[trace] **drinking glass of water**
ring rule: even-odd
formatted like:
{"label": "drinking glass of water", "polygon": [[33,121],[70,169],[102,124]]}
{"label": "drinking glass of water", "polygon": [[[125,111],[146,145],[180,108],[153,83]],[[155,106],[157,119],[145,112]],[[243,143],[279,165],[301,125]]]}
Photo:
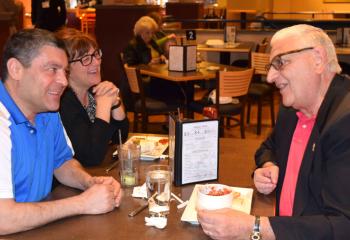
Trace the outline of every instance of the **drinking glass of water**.
{"label": "drinking glass of water", "polygon": [[171,174],[171,170],[170,166],[166,165],[152,165],[147,169],[146,176],[146,181],[147,189],[149,214],[152,216],[166,216],[169,212],[169,206],[171,195],[171,186],[172,182]]}
{"label": "drinking glass of water", "polygon": [[134,186],[138,184],[138,179],[139,163],[141,151],[141,149],[140,145],[132,144],[123,144],[119,146],[118,151],[118,155],[119,159],[121,162],[121,167],[120,171],[121,181],[122,186],[127,187],[129,187]]}

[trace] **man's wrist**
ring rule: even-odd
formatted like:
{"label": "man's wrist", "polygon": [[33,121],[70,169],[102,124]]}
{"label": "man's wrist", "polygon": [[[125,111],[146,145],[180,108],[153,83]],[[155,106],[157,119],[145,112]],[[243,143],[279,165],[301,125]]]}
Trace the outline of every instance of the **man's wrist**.
{"label": "man's wrist", "polygon": [[255,216],[255,221],[254,223],[252,232],[250,236],[250,240],[262,240],[260,229],[260,216]]}
{"label": "man's wrist", "polygon": [[262,166],[262,167],[277,166],[277,163],[273,161],[267,161],[269,162],[265,162]]}

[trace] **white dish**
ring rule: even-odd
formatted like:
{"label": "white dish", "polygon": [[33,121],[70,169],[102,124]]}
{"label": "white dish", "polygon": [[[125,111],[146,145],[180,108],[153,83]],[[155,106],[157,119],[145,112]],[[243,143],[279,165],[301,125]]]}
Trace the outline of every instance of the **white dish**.
{"label": "white dish", "polygon": [[[136,135],[138,136],[133,136],[127,140],[128,141],[124,144],[133,143],[131,142],[142,145],[141,146],[141,160],[144,160],[151,161],[161,157],[168,146],[168,137],[147,136],[141,135]],[[115,153],[112,154],[115,155]]]}
{"label": "white dish", "polygon": [[223,48],[226,46],[224,44],[214,45],[209,45],[207,44],[208,47],[213,48]]}
{"label": "white dish", "polygon": [[206,69],[210,71],[213,71],[220,70],[220,67],[216,66],[208,66]]}
{"label": "white dish", "polygon": [[209,47],[217,48],[221,48],[224,47],[224,41],[220,39],[209,39],[206,41],[206,45]]}
{"label": "white dish", "polygon": [[197,197],[197,201],[196,203],[197,207],[204,209],[211,210],[219,209],[224,208],[230,208],[232,205],[233,198],[233,193],[232,189],[228,186],[220,184],[206,184],[199,187],[198,188]]}
{"label": "white dish", "polygon": [[[237,210],[250,214],[251,210],[251,206],[253,194],[253,189],[251,188],[247,188],[231,187],[234,192],[239,192],[240,194],[239,198],[234,198],[232,205],[233,209]],[[198,224],[196,208],[197,196],[198,188],[203,185],[200,185],[196,184],[194,188],[192,193],[188,204],[182,215],[181,220],[181,221],[188,222],[192,224]]]}
{"label": "white dish", "polygon": [[239,46],[241,44],[239,43],[225,43],[224,48],[235,48]]}

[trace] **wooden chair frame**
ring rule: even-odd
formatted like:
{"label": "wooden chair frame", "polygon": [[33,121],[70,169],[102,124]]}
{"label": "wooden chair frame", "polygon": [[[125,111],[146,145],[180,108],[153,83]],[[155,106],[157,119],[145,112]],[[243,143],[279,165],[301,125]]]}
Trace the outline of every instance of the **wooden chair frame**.
{"label": "wooden chair frame", "polygon": [[157,111],[150,113],[147,108],[147,101],[151,98],[147,98],[147,97],[144,91],[143,84],[144,84],[142,78],[139,67],[133,67],[129,66],[126,64],[124,64],[124,68],[126,76],[128,80],[131,92],[133,96],[134,100],[135,103],[140,100],[141,102],[141,111],[137,111],[137,110],[135,106],[133,111],[134,115],[134,120],[133,131],[137,133],[139,119],[143,120],[142,121],[142,130],[143,132],[147,132],[148,118],[150,115],[168,115],[171,110],[176,110],[174,109],[165,109]]}
{"label": "wooden chair frame", "polygon": [[[262,76],[267,76],[266,67],[266,66],[269,62],[270,54],[268,53],[253,52],[251,55],[251,66],[254,70],[254,74]],[[258,99],[260,100],[257,100],[258,109],[257,114],[257,134],[260,135],[261,133],[262,111],[263,99]],[[271,126],[275,125],[274,102],[273,91],[272,93],[268,95],[269,99],[268,99],[270,107]],[[247,116],[247,123],[251,122],[250,121],[250,119],[251,103],[252,99],[249,99],[248,103]]]}
{"label": "wooden chair frame", "polygon": [[[229,124],[229,120],[235,120],[240,126],[241,138],[245,138],[245,123],[244,119],[245,113],[245,108],[249,86],[253,75],[253,69],[246,69],[248,70],[236,71],[221,71],[217,72],[216,91],[216,107],[221,128],[220,130],[222,134],[219,135],[223,136],[223,127],[224,117],[227,117]],[[242,105],[242,108],[240,114],[240,118],[239,120],[235,118],[230,114],[226,115],[222,115],[220,112],[220,105],[219,101],[220,97],[231,97],[238,98]]]}

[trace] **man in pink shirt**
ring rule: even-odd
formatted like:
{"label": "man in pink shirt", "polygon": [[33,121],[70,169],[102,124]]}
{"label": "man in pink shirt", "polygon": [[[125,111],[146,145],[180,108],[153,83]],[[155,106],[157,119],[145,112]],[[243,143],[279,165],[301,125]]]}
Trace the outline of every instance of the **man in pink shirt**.
{"label": "man in pink shirt", "polygon": [[267,67],[268,71],[267,81],[276,85],[282,96],[283,107],[281,107],[276,125],[270,136],[265,140],[257,151],[255,156],[257,168],[254,173],[254,184],[259,192],[265,194],[276,192],[276,216],[270,217],[253,216],[230,209],[211,211],[199,210],[198,217],[204,232],[214,239],[309,239],[350,239],[350,188],[346,187],[350,179],[350,80],[345,76],[339,75],[341,69],[338,63],[334,46],[331,40],[323,30],[307,25],[296,25],[279,31],[271,39],[271,50],[270,63]]}

